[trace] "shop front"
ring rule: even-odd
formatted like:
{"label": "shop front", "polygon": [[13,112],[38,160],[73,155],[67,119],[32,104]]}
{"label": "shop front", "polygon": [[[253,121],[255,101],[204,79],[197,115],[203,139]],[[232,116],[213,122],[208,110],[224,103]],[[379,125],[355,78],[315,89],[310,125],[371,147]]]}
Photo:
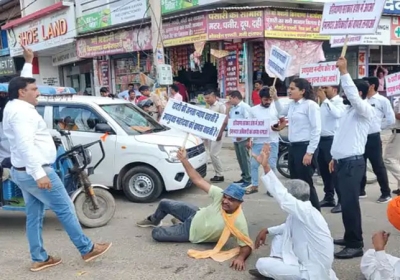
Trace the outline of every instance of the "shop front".
{"label": "shop front", "polygon": [[145,27],[141,29],[125,29],[107,33],[107,34],[102,33],[94,36],[81,38],[77,40],[77,56],[81,59],[88,59],[93,61],[94,94],[99,96],[99,91],[101,87],[107,87],[115,94],[127,89],[129,84],[134,83],[145,83],[145,76],[140,74],[150,73],[152,64],[151,45],[151,34],[150,27]]}
{"label": "shop front", "polygon": [[20,44],[21,43],[32,49],[37,55],[37,59],[34,60],[34,76],[39,84],[55,86],[59,86],[63,85],[60,81],[58,67],[53,66],[52,57],[69,49],[75,40],[76,35],[75,12],[73,3],[67,2],[59,2],[51,6],[10,22],[2,26],[2,30],[7,30],[8,34],[8,40],[11,57],[22,57],[23,50]]}

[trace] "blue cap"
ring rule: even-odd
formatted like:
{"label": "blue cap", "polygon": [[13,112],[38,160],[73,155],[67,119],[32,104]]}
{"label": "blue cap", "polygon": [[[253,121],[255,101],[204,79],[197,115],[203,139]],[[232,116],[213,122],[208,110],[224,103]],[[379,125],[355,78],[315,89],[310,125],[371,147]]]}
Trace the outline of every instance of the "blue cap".
{"label": "blue cap", "polygon": [[224,194],[237,200],[243,202],[243,197],[245,193],[245,190],[240,186],[236,184],[231,184],[223,191],[223,195]]}

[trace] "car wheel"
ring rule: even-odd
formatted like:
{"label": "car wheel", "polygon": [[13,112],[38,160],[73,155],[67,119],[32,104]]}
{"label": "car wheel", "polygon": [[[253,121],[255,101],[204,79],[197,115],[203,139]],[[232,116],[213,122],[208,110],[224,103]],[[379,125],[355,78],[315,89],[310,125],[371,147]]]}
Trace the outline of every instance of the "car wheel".
{"label": "car wheel", "polygon": [[146,166],[137,166],[130,169],[124,176],[122,180],[122,188],[126,196],[130,201],[135,202],[151,202],[156,200],[161,194],[164,188],[164,185],[161,178],[159,174],[150,167]]}

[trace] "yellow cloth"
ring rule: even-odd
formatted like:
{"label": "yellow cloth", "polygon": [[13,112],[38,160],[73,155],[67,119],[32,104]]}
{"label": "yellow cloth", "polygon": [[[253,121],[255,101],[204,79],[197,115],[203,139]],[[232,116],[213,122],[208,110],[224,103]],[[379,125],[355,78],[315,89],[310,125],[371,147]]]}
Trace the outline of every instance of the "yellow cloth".
{"label": "yellow cloth", "polygon": [[237,238],[245,243],[249,247],[253,248],[253,243],[251,239],[239,231],[235,226],[235,221],[238,216],[242,210],[240,205],[239,207],[230,217],[222,208],[221,211],[225,223],[225,227],[214,249],[210,250],[203,251],[193,250],[188,250],[188,255],[193,258],[198,259],[212,258],[214,260],[219,262],[223,262],[232,258],[238,255],[240,251],[240,247],[233,248],[227,251],[221,251],[224,246],[232,234]]}

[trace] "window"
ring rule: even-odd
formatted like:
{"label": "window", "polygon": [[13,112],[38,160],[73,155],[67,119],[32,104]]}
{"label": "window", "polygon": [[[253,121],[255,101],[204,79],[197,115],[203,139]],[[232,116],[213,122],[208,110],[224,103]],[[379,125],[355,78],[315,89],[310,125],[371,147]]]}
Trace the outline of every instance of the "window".
{"label": "window", "polygon": [[106,121],[96,113],[92,110],[88,108],[75,106],[53,106],[53,128],[56,129],[76,131],[89,132],[95,132],[95,126],[99,123],[106,123]]}
{"label": "window", "polygon": [[37,111],[42,117],[44,119],[45,106],[36,106],[36,109]]}
{"label": "window", "polygon": [[102,109],[109,114],[111,118],[121,126],[128,134],[133,135],[141,134],[146,133],[157,132],[167,130],[155,121],[154,121],[152,117],[140,111],[132,104],[122,103],[124,104],[117,104],[101,105]]}

